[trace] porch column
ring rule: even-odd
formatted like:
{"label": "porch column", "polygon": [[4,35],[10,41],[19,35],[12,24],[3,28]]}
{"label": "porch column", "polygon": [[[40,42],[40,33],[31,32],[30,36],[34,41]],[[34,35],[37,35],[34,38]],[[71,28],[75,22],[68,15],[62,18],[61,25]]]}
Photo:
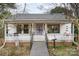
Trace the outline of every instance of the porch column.
{"label": "porch column", "polygon": [[32,23],[32,32],[34,35],[34,23]]}
{"label": "porch column", "polygon": [[74,41],[74,24],[72,22],[72,26],[73,28],[71,30],[73,29],[73,37],[72,35]]}
{"label": "porch column", "polygon": [[43,24],[43,33],[45,36],[45,24]]}
{"label": "porch column", "polygon": [[74,23],[73,25],[73,36],[74,34]]}
{"label": "porch column", "polygon": [[21,30],[22,28],[22,32],[20,33],[24,34],[23,27],[24,29],[24,25],[22,23],[21,26],[22,24]]}
{"label": "porch column", "polygon": [[47,24],[45,24],[45,32],[47,35]]}
{"label": "porch column", "polygon": [[29,24],[29,34],[31,34],[32,30],[31,24]]}

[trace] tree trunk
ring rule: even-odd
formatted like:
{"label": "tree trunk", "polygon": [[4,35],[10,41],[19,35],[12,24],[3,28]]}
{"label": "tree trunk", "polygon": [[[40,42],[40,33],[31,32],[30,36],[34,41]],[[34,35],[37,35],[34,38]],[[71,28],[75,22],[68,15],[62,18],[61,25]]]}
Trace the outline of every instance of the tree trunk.
{"label": "tree trunk", "polygon": [[79,26],[78,29],[78,35],[77,33],[78,39],[78,43],[79,41]]}
{"label": "tree trunk", "polygon": [[79,43],[79,27],[78,22],[79,24],[78,19],[75,19],[74,24],[77,28],[77,32],[75,36],[76,36],[76,39]]}

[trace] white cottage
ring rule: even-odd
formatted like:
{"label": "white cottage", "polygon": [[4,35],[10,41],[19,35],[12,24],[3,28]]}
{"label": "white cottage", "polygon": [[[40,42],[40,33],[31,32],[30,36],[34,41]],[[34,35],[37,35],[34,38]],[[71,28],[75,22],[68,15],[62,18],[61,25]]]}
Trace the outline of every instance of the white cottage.
{"label": "white cottage", "polygon": [[31,40],[36,41],[46,41],[46,35],[48,39],[48,42],[50,42],[54,39],[58,39],[55,41],[59,42],[64,40],[64,41],[68,42],[72,42],[74,39],[73,34],[74,36],[74,27],[69,19],[66,19],[65,15],[61,13],[62,14],[59,13],[54,14],[50,15],[52,14],[18,14],[11,16],[6,20],[5,21],[5,40],[9,42],[13,42],[17,40],[21,41],[22,42],[30,42]]}

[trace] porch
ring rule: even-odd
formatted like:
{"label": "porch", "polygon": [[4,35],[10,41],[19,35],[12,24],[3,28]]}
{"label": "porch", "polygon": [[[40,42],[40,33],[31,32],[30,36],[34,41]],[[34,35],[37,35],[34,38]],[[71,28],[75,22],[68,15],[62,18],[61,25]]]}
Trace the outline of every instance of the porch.
{"label": "porch", "polygon": [[[6,23],[5,26],[5,40],[8,41],[16,41],[16,39],[23,41],[28,41],[28,43],[31,39],[31,38],[33,34],[33,41],[47,41],[45,39],[47,34],[48,41],[52,41],[52,39],[57,39],[57,41],[64,40],[73,41],[74,37],[73,38],[74,32],[72,31],[75,31],[71,29],[75,28],[69,23]],[[64,33],[66,33],[67,31],[68,35]],[[17,36],[16,34],[17,32]]]}

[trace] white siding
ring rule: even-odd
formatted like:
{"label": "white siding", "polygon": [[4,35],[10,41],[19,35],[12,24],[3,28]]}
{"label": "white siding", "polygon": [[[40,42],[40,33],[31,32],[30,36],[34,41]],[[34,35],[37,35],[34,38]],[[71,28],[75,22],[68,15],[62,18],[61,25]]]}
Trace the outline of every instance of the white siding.
{"label": "white siding", "polygon": [[69,23],[67,24],[60,24],[60,34],[64,34],[66,32],[71,34],[71,24]]}
{"label": "white siding", "polygon": [[[8,33],[9,34],[5,35],[5,39],[8,40],[14,40],[18,39],[21,40],[25,40],[30,41],[30,34],[18,34],[18,36],[14,36],[14,33],[16,33],[16,26],[13,24],[8,24]],[[6,29],[6,28],[5,27],[5,29]],[[8,35],[8,36],[7,37],[7,35]]]}
{"label": "white siding", "polygon": [[[47,34],[48,35],[48,38],[50,42],[53,39],[56,38],[57,40],[68,40],[68,41],[72,41],[74,38],[72,37],[72,33],[71,33],[71,24],[69,23],[68,24],[60,24],[60,33],[52,33],[52,34]],[[8,24],[8,37],[5,32],[5,38],[6,40],[15,40],[15,39],[19,39],[19,40],[27,40],[27,41],[30,41],[31,37],[30,37],[30,34],[23,34],[23,33],[18,35],[18,37],[16,37],[14,36],[14,33],[16,33],[16,26],[14,24]],[[65,31],[66,33],[69,33],[69,36],[65,36]],[[34,28],[32,30],[33,30]],[[34,31],[36,31],[34,30]],[[6,29],[6,28],[5,28]],[[6,31],[5,31],[6,32]]]}
{"label": "white siding", "polygon": [[[48,38],[50,42],[51,40],[56,38],[58,40],[62,40],[73,41],[75,39],[72,37],[71,30],[71,24],[69,23],[67,24],[60,24],[60,33],[58,33],[54,34],[56,33],[48,34]],[[66,36],[67,33],[69,36]]]}
{"label": "white siding", "polygon": [[14,40],[14,33],[16,33],[16,26],[12,24],[8,24],[5,26],[9,27],[4,29],[8,29],[8,34],[6,33],[5,39],[8,40]]}
{"label": "white siding", "polygon": [[30,38],[30,34],[19,34],[18,39],[21,40],[25,40],[30,41],[31,37]]}

